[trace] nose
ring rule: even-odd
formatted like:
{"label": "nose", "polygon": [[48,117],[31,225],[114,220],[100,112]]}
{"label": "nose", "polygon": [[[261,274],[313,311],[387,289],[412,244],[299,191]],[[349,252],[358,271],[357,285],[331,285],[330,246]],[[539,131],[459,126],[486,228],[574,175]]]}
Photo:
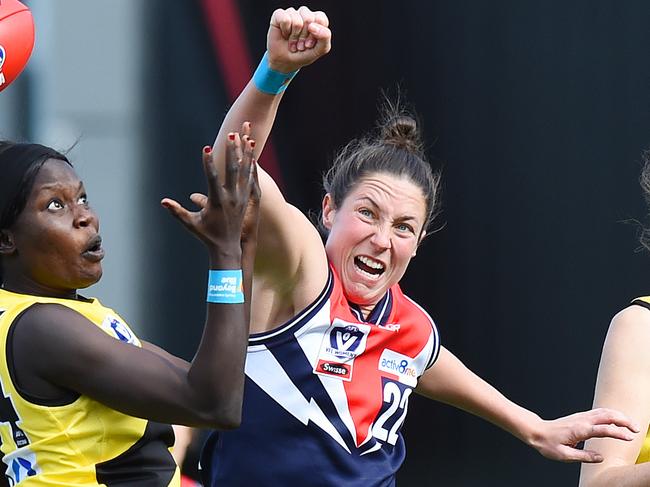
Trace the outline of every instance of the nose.
{"label": "nose", "polygon": [[92,225],[97,226],[97,217],[94,211],[86,205],[77,205],[74,223],[76,227],[84,228]]}
{"label": "nose", "polygon": [[375,230],[372,235],[370,241],[374,246],[381,250],[385,250],[390,249],[392,245],[390,229],[389,225],[379,225],[375,227]]}

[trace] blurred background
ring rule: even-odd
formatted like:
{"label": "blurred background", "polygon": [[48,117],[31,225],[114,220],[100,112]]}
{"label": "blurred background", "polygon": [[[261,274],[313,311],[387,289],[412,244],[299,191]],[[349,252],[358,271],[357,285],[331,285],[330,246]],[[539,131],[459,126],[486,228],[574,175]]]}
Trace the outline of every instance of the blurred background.
{"label": "blurred background", "polygon": [[[285,94],[270,146],[260,160],[280,181],[288,200],[305,210],[320,208],[320,176],[339,147],[373,127],[381,88],[394,92],[397,85],[419,114],[432,163],[444,173],[444,191],[437,232],[427,238],[403,281],[403,288],[436,319],[444,344],[474,370],[514,400],[548,419],[590,407],[602,342],[611,316],[634,297],[650,293],[650,255],[639,251],[638,232],[647,210],[637,182],[643,150],[650,146],[649,2],[586,0],[536,2],[506,1],[305,1],[306,6],[327,12],[334,35],[333,51],[327,57],[302,71]],[[100,215],[107,254],[103,281],[88,291],[119,311],[140,335],[189,360],[199,339],[204,311],[206,257],[202,247],[158,205],[165,195],[185,202],[192,191],[205,189],[200,162],[200,147],[211,143],[229,106],[263,53],[271,11],[289,4],[263,0],[31,0],[37,32],[35,52],[25,73],[0,95],[0,137],[41,142],[63,150],[75,145],[70,154]],[[579,466],[550,462],[505,433],[466,414],[415,396],[405,426],[408,456],[398,478],[399,486],[576,486]]]}

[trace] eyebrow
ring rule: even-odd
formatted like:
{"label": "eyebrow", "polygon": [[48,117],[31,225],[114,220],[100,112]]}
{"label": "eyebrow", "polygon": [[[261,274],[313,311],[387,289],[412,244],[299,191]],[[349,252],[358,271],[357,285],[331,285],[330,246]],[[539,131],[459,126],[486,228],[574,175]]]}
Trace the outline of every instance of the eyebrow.
{"label": "eyebrow", "polygon": [[[358,201],[361,202],[365,200],[367,201],[373,206],[378,209],[380,208],[379,206],[371,197],[367,196],[361,196]],[[406,216],[400,217],[395,220],[396,221],[402,222],[411,221],[416,221],[417,223],[417,216],[407,215]]]}
{"label": "eyebrow", "polygon": [[[45,190],[56,189],[61,186],[61,183],[57,181],[57,182],[45,184],[39,188],[42,190]],[[80,181],[78,186],[76,191],[80,191],[83,187],[83,181]]]}

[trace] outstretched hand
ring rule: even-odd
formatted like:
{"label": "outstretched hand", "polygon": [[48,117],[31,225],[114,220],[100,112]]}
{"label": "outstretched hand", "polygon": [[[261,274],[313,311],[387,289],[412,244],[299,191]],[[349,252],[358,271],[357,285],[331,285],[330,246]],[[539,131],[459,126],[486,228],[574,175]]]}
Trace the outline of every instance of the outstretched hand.
{"label": "outstretched hand", "polygon": [[607,437],[627,441],[631,441],[640,430],[632,421],[623,414],[614,410],[603,408],[577,413],[550,421],[542,421],[542,426],[533,439],[531,443],[542,455],[550,459],[568,462],[598,463],[603,461],[603,456],[595,451],[578,449],[578,444],[591,438],[602,438]]}
{"label": "outstretched hand", "polygon": [[189,230],[211,249],[224,249],[230,245],[240,245],[245,218],[251,197],[259,201],[259,186],[257,181],[256,162],[253,155],[254,141],[246,135],[242,141],[238,133],[229,133],[226,147],[226,167],[224,184],[220,184],[216,166],[211,148],[207,145],[203,151],[203,166],[208,185],[208,195],[192,194],[191,199],[200,209],[193,212],[186,209],[175,200],[168,198],[162,199],[161,204]]}
{"label": "outstretched hand", "polygon": [[293,8],[283,9],[277,9],[273,14],[270,21],[270,26],[267,37],[267,45],[269,64],[272,69],[287,73],[308,65],[329,52],[331,48],[331,32],[329,28],[329,20],[323,11],[312,11],[303,5],[297,10]]}

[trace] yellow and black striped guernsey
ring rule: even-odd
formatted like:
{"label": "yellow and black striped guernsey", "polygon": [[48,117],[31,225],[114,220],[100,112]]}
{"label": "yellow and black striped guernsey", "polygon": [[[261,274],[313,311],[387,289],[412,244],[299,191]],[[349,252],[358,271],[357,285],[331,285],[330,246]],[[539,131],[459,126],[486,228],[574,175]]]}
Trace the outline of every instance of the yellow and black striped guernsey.
{"label": "yellow and black striped guernsey", "polygon": [[4,353],[0,353],[0,438],[4,475],[9,485],[23,487],[44,486],[134,486],[143,487],[180,486],[180,475],[169,450],[173,443],[172,427],[122,414],[86,396],[73,394],[68,400],[54,404],[31,397],[17,386],[14,379],[12,352],[12,325],[25,310],[36,303],[56,303],[75,310],[112,337],[140,347],[140,342],[123,320],[112,310],[103,306],[95,299],[87,301],[48,298],[13,293],[0,289],[0,346]]}

